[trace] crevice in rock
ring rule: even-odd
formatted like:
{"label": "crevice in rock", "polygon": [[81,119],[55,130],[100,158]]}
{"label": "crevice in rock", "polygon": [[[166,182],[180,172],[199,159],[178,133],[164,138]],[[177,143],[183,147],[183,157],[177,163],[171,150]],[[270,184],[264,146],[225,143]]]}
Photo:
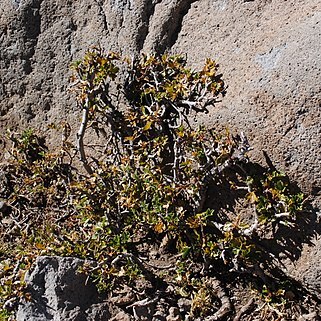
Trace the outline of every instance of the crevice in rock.
{"label": "crevice in rock", "polygon": [[[161,26],[157,27],[159,33],[153,36],[154,39],[152,47],[157,53],[161,54],[170,49],[175,43],[181,30],[182,26],[182,22],[184,18],[187,14],[190,9],[192,4],[199,0],[177,0],[172,2],[168,2],[171,4],[159,4],[164,6],[165,12],[164,19],[161,24]],[[169,5],[169,9],[165,8]]]}
{"label": "crevice in rock", "polygon": [[137,49],[139,53],[142,49],[143,49],[145,41],[149,32],[149,27],[151,18],[153,17],[155,11],[155,7],[158,2],[161,2],[158,0],[149,1],[151,0],[145,0],[142,11],[142,16],[141,18],[142,24],[137,33]]}
{"label": "crevice in rock", "polygon": [[96,5],[97,4],[99,11],[99,15],[102,17],[103,21],[104,30],[106,31],[108,30],[108,26],[107,17],[105,11],[103,7],[103,4],[101,0],[95,0]]}
{"label": "crevice in rock", "polygon": [[43,0],[34,0],[21,9],[22,13],[22,21],[23,27],[25,31],[24,38],[24,42],[26,45],[26,49],[21,58],[25,61],[24,70],[27,75],[32,72],[32,58],[35,52],[36,47],[38,42],[38,38],[41,32],[41,19],[40,10],[41,4]]}
{"label": "crevice in rock", "polygon": [[[190,9],[192,4],[199,0],[183,0],[178,2],[177,6],[173,8],[172,14],[169,16],[169,20],[168,21],[164,26],[164,34],[162,46],[163,46],[162,50],[163,52],[166,48],[169,49],[174,45],[177,39],[182,27],[182,23],[183,19],[187,14]],[[167,29],[166,27],[167,24]]]}

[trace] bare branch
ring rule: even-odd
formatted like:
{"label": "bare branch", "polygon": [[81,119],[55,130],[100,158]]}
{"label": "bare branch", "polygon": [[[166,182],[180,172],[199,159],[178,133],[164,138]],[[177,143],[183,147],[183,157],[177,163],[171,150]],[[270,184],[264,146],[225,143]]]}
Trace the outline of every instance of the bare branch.
{"label": "bare branch", "polygon": [[89,104],[90,106],[89,98],[87,97],[84,105],[83,108],[82,118],[80,127],[77,134],[77,151],[79,152],[80,156],[80,161],[82,162],[85,169],[89,175],[93,175],[93,171],[91,167],[88,163],[84,149],[84,140],[85,132],[87,128],[89,111]]}
{"label": "bare branch", "polygon": [[234,318],[233,321],[239,321],[243,315],[253,308],[254,304],[254,300],[252,297],[238,312]]}

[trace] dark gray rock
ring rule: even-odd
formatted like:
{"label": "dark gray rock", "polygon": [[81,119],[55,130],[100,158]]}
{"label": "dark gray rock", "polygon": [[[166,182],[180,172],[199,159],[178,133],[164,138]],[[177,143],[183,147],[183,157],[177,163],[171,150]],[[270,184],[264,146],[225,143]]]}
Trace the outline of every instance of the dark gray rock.
{"label": "dark gray rock", "polygon": [[12,191],[12,187],[10,183],[9,176],[9,174],[4,170],[2,171],[0,171],[0,198],[2,198],[4,199],[8,197]]}
{"label": "dark gray rock", "polygon": [[0,213],[5,214],[8,212],[8,207],[6,203],[5,202],[0,200]]}
{"label": "dark gray rock", "polygon": [[84,264],[83,260],[67,257],[45,257],[38,257],[34,265],[25,278],[31,297],[31,301],[24,301],[20,303],[16,318],[19,321],[43,321],[47,320],[64,321],[106,321],[110,316],[107,304],[99,300],[99,296],[94,285],[88,281],[85,275],[79,273],[78,269]]}

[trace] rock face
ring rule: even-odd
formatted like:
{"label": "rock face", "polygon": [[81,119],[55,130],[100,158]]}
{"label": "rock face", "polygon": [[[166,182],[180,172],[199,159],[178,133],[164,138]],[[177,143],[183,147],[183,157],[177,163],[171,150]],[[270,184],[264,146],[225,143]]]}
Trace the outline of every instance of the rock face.
{"label": "rock face", "polygon": [[3,0],[0,15],[0,37],[1,41],[0,62],[0,105],[1,129],[14,125],[46,128],[46,124],[59,122],[66,119],[72,123],[78,123],[79,115],[73,96],[68,90],[70,63],[81,56],[90,45],[99,43],[108,50],[116,50],[129,55],[144,51],[186,53],[190,63],[196,67],[202,63],[206,57],[213,57],[217,59],[229,87],[227,97],[201,121],[211,125],[229,126],[238,131],[244,131],[255,148],[254,157],[262,159],[261,149],[265,149],[278,167],[292,174],[307,193],[319,194],[321,180],[320,143],[320,129],[321,27],[321,5],[319,0],[299,1],[289,1],[263,0],[259,1],[229,0],[121,0],[82,0],[76,1],[56,0]]}
{"label": "rock face", "polygon": [[108,320],[110,316],[108,309],[107,304],[99,301],[97,291],[94,285],[86,283],[86,277],[76,272],[84,263],[84,261],[73,258],[47,257],[38,257],[33,268],[26,277],[25,280],[32,298],[31,302],[24,302],[20,305],[16,317],[17,321],[36,321],[53,320],[58,321],[66,320],[89,321]]}
{"label": "rock face", "polygon": [[[254,149],[252,157],[264,164],[262,150],[266,151],[278,169],[284,170],[292,176],[304,192],[313,196],[314,214],[318,213],[321,203],[321,54],[321,2],[317,0],[214,0],[6,0],[1,0],[0,16],[0,128],[1,134],[7,126],[27,126],[45,129],[47,124],[64,120],[76,124],[80,116],[72,95],[68,91],[69,66],[72,61],[82,56],[88,46],[99,43],[108,50],[116,50],[128,55],[150,51],[178,53],[186,53],[190,64],[196,67],[202,63],[206,57],[216,58],[228,86],[227,96],[199,122],[218,127],[228,126],[247,135]],[[312,246],[303,246],[303,252],[289,268],[302,281],[315,288],[321,283],[320,255]],[[52,262],[46,267],[40,262],[30,278],[41,278],[42,269],[59,269],[60,264],[67,264],[68,260],[63,263]],[[315,248],[321,243],[317,223],[310,225],[309,235],[315,234]],[[58,309],[60,302],[52,302]],[[310,242],[312,237],[301,237]],[[76,301],[86,298],[75,297]],[[86,302],[88,309],[92,306]]]}
{"label": "rock face", "polygon": [[228,93],[220,106],[210,113],[211,123],[228,124],[239,131],[243,130],[249,138],[256,150],[260,153],[262,149],[266,150],[278,167],[292,173],[306,192],[317,192],[320,187],[320,125],[319,127],[321,100],[320,80],[321,76],[321,58],[319,54],[321,47],[321,4],[317,1],[287,1],[283,2],[271,1],[234,1],[196,2],[184,18],[181,30],[172,50],[189,53],[190,61],[196,64],[207,56],[217,57],[229,86]]}

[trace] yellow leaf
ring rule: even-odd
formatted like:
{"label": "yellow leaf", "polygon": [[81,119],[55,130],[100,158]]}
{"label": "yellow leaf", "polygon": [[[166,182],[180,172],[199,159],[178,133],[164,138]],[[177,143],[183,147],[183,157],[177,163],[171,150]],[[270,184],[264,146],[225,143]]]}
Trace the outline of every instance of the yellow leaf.
{"label": "yellow leaf", "polygon": [[255,193],[253,192],[249,192],[246,197],[249,202],[253,204],[254,203],[258,201],[258,199]]}
{"label": "yellow leaf", "polygon": [[44,244],[40,243],[36,243],[35,245],[37,249],[42,250],[44,250],[46,247],[45,248]]}
{"label": "yellow leaf", "polygon": [[154,229],[157,233],[161,233],[165,230],[165,226],[164,226],[163,222],[159,221],[154,227]]}
{"label": "yellow leaf", "polygon": [[147,122],[143,129],[143,131],[145,131],[149,130],[152,124],[152,122],[150,121],[148,122]]}
{"label": "yellow leaf", "polygon": [[194,217],[190,217],[188,218],[186,224],[187,222],[187,224],[190,228],[194,228],[194,229],[199,227],[200,226],[199,222],[195,216]]}

